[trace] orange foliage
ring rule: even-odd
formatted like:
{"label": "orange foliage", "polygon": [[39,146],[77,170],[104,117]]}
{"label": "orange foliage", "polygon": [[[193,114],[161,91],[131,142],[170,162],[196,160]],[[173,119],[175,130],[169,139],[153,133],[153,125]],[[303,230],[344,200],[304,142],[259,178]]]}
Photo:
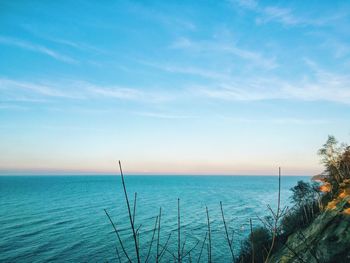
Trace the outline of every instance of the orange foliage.
{"label": "orange foliage", "polygon": [[327,206],[327,210],[328,209],[332,210],[335,209],[338,202],[338,200],[332,200],[334,201],[330,201]]}
{"label": "orange foliage", "polygon": [[326,182],[325,184],[324,182],[324,184],[320,186],[320,191],[323,192],[330,192],[331,190],[331,184]]}
{"label": "orange foliage", "polygon": [[344,209],[343,213],[350,215],[350,208],[345,208],[347,209]]}

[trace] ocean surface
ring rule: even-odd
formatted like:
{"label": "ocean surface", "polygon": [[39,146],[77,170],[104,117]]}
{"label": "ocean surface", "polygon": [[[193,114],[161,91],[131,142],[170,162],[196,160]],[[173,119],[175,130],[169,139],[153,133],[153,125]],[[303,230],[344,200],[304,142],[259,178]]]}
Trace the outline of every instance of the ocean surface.
{"label": "ocean surface", "polygon": [[[115,223],[119,231],[128,255],[133,259],[135,258],[129,220],[120,176],[0,176],[0,262],[118,262],[116,248],[122,258],[122,263],[126,261],[115,233],[104,211],[106,209]],[[132,207],[135,192],[137,192],[137,201],[135,223],[137,227],[141,225],[139,230],[140,254],[144,260],[148,251],[156,217],[162,207],[160,235],[160,244],[164,245],[170,233],[168,248],[163,254],[162,262],[173,262],[173,254],[177,254],[177,198],[180,198],[181,228],[181,247],[184,255],[197,243],[199,244],[191,251],[191,259],[196,263],[207,230],[206,205],[209,212],[211,232],[212,256],[214,262],[229,262],[230,256],[221,215],[219,201],[223,202],[224,211],[230,235],[233,231],[234,248],[236,255],[244,237],[249,234],[249,221],[251,217],[255,226],[261,224],[257,218],[269,215],[266,205],[270,204],[274,209],[277,205],[278,177],[272,176],[126,176],[125,180]],[[282,206],[290,206],[290,189],[299,180],[309,181],[311,177],[289,176],[282,176]],[[152,259],[148,262],[153,262],[156,251],[156,239],[151,251]],[[206,262],[207,258],[206,244],[200,261]]]}

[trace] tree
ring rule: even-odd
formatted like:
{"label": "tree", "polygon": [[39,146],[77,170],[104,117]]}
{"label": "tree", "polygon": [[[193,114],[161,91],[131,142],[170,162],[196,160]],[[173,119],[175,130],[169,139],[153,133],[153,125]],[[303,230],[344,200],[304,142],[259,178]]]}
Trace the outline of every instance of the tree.
{"label": "tree", "polygon": [[[297,185],[290,189],[293,193],[292,197],[292,202],[296,205],[296,209],[303,210],[306,222],[310,222],[310,219],[314,218],[315,214],[315,205],[318,198],[319,189],[316,184],[313,184],[307,183],[303,181],[298,181]],[[318,201],[317,204],[318,206]]]}
{"label": "tree", "polygon": [[337,190],[339,186],[339,184],[343,178],[343,176],[340,170],[340,166],[342,153],[342,147],[339,146],[337,141],[334,136],[329,135],[327,141],[319,151],[319,155],[323,158],[321,160],[324,165],[325,165],[326,169],[326,173],[328,174],[328,181],[331,183],[335,190]]}

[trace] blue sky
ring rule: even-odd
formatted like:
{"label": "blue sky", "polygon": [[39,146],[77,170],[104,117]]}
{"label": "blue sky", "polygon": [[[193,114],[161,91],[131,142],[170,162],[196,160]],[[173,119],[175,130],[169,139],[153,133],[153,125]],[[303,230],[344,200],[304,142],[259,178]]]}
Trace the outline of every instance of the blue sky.
{"label": "blue sky", "polygon": [[40,173],[45,174],[94,173],[112,173],[116,171],[116,160],[121,159],[127,172],[142,174],[275,174],[279,165],[286,174],[314,174],[323,170],[316,153],[329,134],[335,135],[340,141],[350,142],[350,1],[274,1],[234,0],[227,1],[0,1],[0,173],[5,174]]}

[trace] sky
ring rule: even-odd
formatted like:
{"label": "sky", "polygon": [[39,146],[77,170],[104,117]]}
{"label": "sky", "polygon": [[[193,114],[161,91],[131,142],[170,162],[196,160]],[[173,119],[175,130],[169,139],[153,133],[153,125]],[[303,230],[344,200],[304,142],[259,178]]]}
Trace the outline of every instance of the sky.
{"label": "sky", "polygon": [[134,174],[172,174],[273,175],[282,167],[283,175],[313,175],[323,171],[317,151],[331,133],[341,142],[350,142],[350,1],[258,1],[252,0],[212,1],[10,1],[1,0],[0,5],[0,174],[117,174],[117,160],[121,160],[125,171]]}

